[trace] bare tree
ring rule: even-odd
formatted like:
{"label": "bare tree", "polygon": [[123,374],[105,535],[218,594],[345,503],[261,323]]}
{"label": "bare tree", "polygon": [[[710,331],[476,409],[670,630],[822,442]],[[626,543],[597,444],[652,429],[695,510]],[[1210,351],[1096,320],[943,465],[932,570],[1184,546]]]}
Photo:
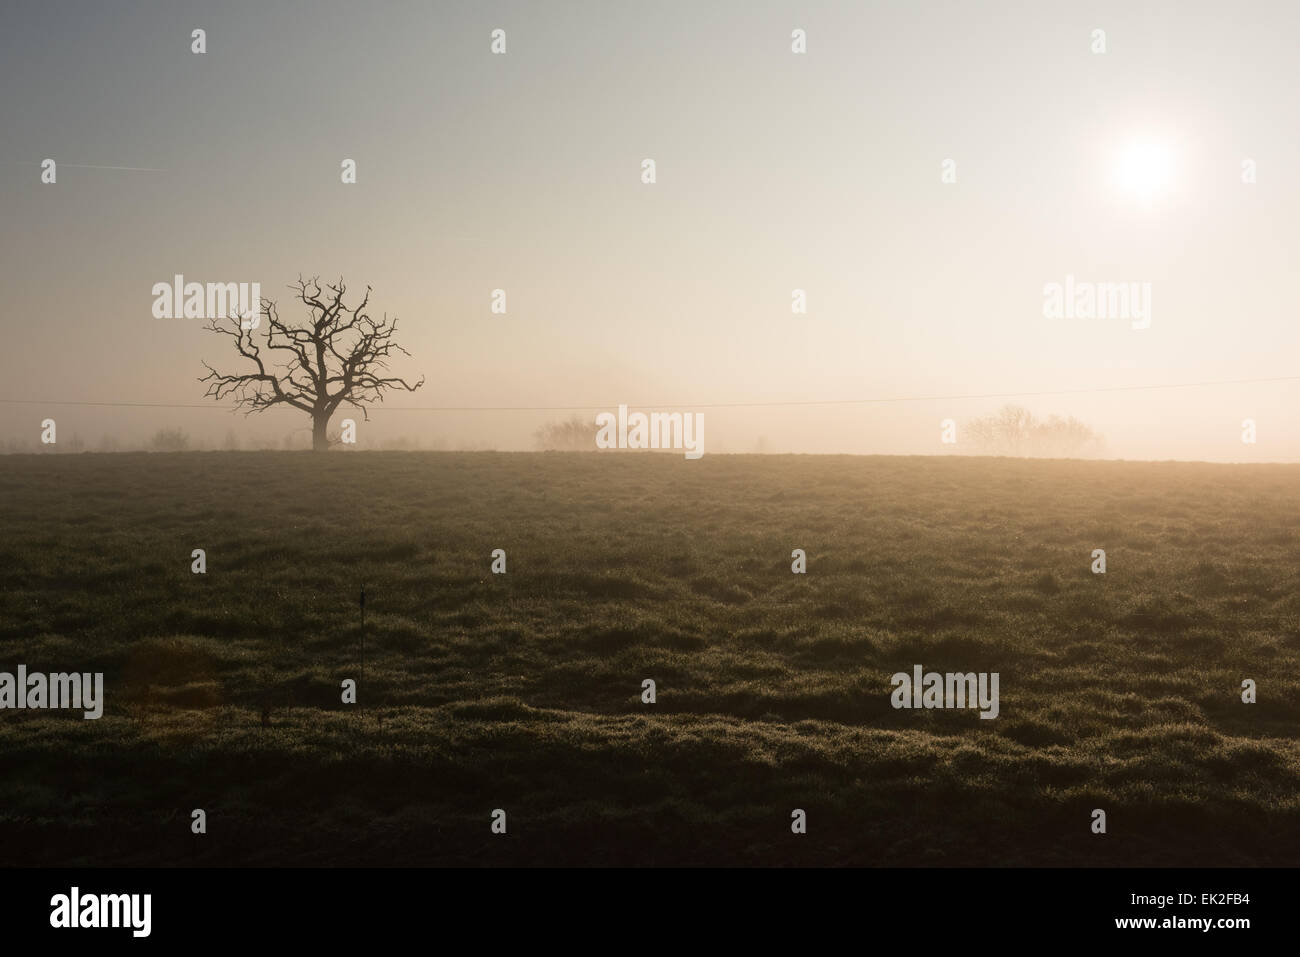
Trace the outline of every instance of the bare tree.
{"label": "bare tree", "polygon": [[358,409],[368,421],[368,404],[382,400],[387,389],[400,388],[413,392],[425,384],[423,375],[413,386],[400,377],[386,375],[389,357],[395,352],[410,355],[392,340],[397,330],[397,318],[375,321],[367,312],[371,287],[357,306],[350,309],[342,302],[347,289],[342,279],[321,289],[318,278],[303,280],[301,276],[294,285],[297,300],[307,307],[309,317],[299,325],[281,320],[276,302],[263,298],[260,305],[263,346],[255,342],[254,329],[246,329],[238,316],[210,320],[208,330],[232,337],[236,352],[257,369],[243,374],[221,374],[204,361],[209,373],[198,381],[210,383],[205,395],[219,401],[232,396],[247,415],[284,404],[312,416],[312,450],[325,451],[331,443],[326,431],[332,416],[342,404]]}
{"label": "bare tree", "polygon": [[548,422],[534,432],[535,445],[539,451],[554,450],[582,451],[596,449],[595,439],[598,429],[592,420],[574,414],[568,420]]}
{"label": "bare tree", "polygon": [[1104,444],[1102,437],[1084,423],[1073,417],[1063,419],[1053,414],[1045,421],[1040,421],[1025,408],[1009,403],[993,414],[969,421],[964,427],[964,433],[970,437],[977,448],[992,454],[1019,456],[1045,456],[1064,457],[1099,452]]}
{"label": "bare tree", "polygon": [[185,451],[189,446],[189,436],[177,427],[173,429],[161,429],[156,432],[149,442],[149,447],[155,451]]}
{"label": "bare tree", "polygon": [[1039,424],[1034,433],[1038,454],[1054,457],[1067,457],[1075,455],[1100,452],[1104,443],[1104,439],[1089,426],[1072,416],[1064,419],[1052,414],[1045,422]]}

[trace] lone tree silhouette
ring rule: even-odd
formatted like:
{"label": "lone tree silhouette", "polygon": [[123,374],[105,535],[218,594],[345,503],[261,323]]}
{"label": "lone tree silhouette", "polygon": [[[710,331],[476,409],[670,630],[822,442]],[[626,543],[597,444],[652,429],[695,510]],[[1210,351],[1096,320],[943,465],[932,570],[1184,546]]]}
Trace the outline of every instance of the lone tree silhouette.
{"label": "lone tree silhouette", "polygon": [[218,401],[231,397],[247,414],[286,404],[312,416],[313,451],[326,451],[332,443],[326,433],[332,415],[344,403],[360,410],[368,421],[368,404],[383,400],[384,391],[399,387],[413,393],[425,383],[423,375],[413,386],[400,377],[386,376],[389,356],[395,352],[410,355],[393,341],[398,319],[374,321],[366,312],[371,290],[369,286],[360,304],[351,310],[342,303],[347,288],[342,279],[322,289],[317,277],[304,281],[301,276],[290,288],[296,289],[296,298],[308,308],[308,319],[297,325],[280,319],[276,302],[263,298],[260,303],[260,323],[264,344],[260,347],[253,337],[257,328],[246,329],[238,316],[210,320],[207,330],[231,337],[238,354],[256,366],[256,371],[240,374],[220,374],[204,360],[209,373],[198,381],[209,383],[206,396]]}

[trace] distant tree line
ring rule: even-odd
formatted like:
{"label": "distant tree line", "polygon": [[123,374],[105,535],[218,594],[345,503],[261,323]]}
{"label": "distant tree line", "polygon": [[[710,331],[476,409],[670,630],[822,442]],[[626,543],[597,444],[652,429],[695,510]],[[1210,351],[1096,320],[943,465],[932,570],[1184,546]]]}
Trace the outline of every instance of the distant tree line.
{"label": "distant tree line", "polygon": [[556,450],[561,451],[593,451],[597,448],[595,439],[598,431],[594,418],[585,418],[575,414],[565,420],[549,422],[537,429],[534,435],[536,448],[540,451]]}
{"label": "distant tree line", "polygon": [[1007,404],[995,413],[967,422],[962,431],[962,440],[989,454],[1036,457],[1081,457],[1100,454],[1104,445],[1103,437],[1086,424],[1072,416],[1065,418],[1053,415],[1042,421],[1022,406]]}

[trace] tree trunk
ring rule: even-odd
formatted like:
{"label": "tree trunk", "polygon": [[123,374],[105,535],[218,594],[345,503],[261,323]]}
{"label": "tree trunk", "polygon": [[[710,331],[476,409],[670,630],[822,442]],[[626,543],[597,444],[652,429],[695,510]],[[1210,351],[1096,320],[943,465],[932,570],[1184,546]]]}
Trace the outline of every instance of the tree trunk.
{"label": "tree trunk", "polygon": [[328,415],[322,411],[313,414],[312,444],[314,452],[328,451],[329,443],[327,436]]}

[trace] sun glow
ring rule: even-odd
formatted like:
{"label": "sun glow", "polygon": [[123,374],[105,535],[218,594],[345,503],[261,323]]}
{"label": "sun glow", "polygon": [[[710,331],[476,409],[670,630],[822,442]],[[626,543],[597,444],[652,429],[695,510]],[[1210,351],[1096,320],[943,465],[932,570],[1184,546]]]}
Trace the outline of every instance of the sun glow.
{"label": "sun glow", "polygon": [[1169,149],[1162,143],[1151,141],[1135,141],[1127,145],[1118,153],[1116,165],[1116,177],[1119,187],[1126,193],[1148,204],[1169,192],[1172,186],[1172,157]]}

